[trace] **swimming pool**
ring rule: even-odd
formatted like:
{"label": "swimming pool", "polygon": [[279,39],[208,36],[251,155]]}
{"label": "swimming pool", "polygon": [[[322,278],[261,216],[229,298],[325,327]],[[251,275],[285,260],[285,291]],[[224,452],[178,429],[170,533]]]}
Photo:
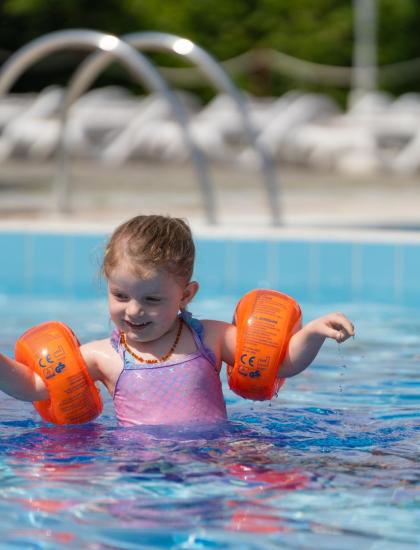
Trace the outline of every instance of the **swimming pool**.
{"label": "swimming pool", "polygon": [[[195,315],[229,320],[239,295],[253,286],[271,287],[290,293],[302,303],[305,320],[337,308],[355,321],[358,337],[342,346],[328,341],[309,370],[288,382],[275,401],[258,403],[242,400],[231,393],[223,380],[230,422],[218,430],[137,429],[116,427],[110,400],[106,399],[104,414],[94,423],[78,427],[58,427],[42,424],[30,405],[19,403],[5,396],[0,397],[1,515],[2,547],[7,548],[267,548],[331,548],[414,549],[420,544],[418,499],[418,367],[420,360],[420,244],[415,242],[331,241],[267,238],[251,239],[199,238],[197,276],[202,289],[192,309]],[[26,327],[54,317],[70,324],[82,341],[108,334],[109,326],[103,292],[96,275],[104,235],[8,232],[0,233],[0,248],[7,263],[0,272],[0,348],[11,354],[15,339]]]}

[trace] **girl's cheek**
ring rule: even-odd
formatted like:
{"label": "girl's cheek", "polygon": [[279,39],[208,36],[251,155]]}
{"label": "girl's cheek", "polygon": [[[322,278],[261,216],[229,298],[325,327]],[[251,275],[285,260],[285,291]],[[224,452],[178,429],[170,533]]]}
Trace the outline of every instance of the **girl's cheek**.
{"label": "girl's cheek", "polygon": [[109,311],[110,315],[114,317],[119,315],[122,313],[123,309],[116,304],[110,303],[109,306]]}

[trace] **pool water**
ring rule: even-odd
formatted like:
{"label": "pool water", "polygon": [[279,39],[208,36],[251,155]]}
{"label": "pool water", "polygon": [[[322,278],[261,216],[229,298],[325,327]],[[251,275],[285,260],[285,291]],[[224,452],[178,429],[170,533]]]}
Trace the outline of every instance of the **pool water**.
{"label": "pool water", "polygon": [[[302,303],[305,320],[336,310],[344,311],[356,324],[357,337],[341,345],[328,340],[312,366],[287,383],[273,402],[249,402],[234,395],[223,381],[230,421],[220,428],[179,429],[160,427],[150,429],[117,427],[109,397],[105,397],[105,413],[93,423],[77,427],[57,427],[42,423],[31,406],[0,395],[1,502],[0,511],[1,548],[90,549],[174,548],[309,549],[414,549],[420,546],[418,497],[419,415],[420,311],[408,307],[358,304],[336,304],[325,306]],[[38,299],[22,297],[0,298],[0,349],[11,355],[16,337],[28,327],[48,319],[58,319],[72,325],[82,342],[109,334],[110,328],[104,301]],[[197,316],[230,320],[236,299],[231,295],[194,301],[193,313]]]}

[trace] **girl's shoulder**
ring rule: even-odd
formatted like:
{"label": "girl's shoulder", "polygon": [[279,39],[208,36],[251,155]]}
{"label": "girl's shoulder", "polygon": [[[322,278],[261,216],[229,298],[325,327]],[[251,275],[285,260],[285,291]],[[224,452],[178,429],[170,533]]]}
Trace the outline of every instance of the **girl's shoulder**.
{"label": "girl's shoulder", "polygon": [[232,324],[222,321],[208,319],[200,320],[200,322],[203,326],[206,333],[213,333],[217,334],[224,333],[227,331],[231,330]]}
{"label": "girl's shoulder", "polygon": [[207,340],[222,337],[226,332],[230,330],[231,324],[222,321],[207,319],[200,319],[192,316],[191,312],[185,311],[182,313],[182,317],[186,324],[200,336],[200,338],[204,338]]}
{"label": "girl's shoulder", "polygon": [[92,341],[81,345],[80,349],[83,356],[86,354],[94,354],[100,352],[109,351],[109,349],[113,349],[111,343],[109,336],[108,338]]}
{"label": "girl's shoulder", "polygon": [[109,377],[111,371],[122,368],[120,366],[121,361],[119,356],[111,344],[109,337],[108,338],[97,340],[83,344],[80,348],[81,353],[87,365],[90,374],[94,380],[102,380]]}
{"label": "girl's shoulder", "polygon": [[201,322],[203,326],[205,339],[206,343],[223,361],[227,362],[231,361],[234,356],[236,344],[236,326],[228,322],[213,320],[202,320]]}

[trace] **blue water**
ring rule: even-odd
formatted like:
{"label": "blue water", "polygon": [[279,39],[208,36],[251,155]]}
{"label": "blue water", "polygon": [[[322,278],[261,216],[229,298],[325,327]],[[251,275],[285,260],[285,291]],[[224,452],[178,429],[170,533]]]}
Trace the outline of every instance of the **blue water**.
{"label": "blue water", "polygon": [[[381,305],[335,304],[326,308],[318,304],[302,304],[306,321],[334,309],[344,311],[356,324],[357,336],[343,345],[327,342],[311,368],[288,382],[273,402],[256,403],[238,398],[224,385],[230,422],[216,429],[117,428],[110,399],[105,396],[105,412],[96,422],[78,427],[57,427],[43,424],[30,405],[0,395],[0,531],[2,535],[0,548],[91,549],[173,548],[310,549],[413,549],[419,547],[419,417],[420,313],[413,308]],[[82,342],[106,335],[110,330],[104,301],[75,301],[0,297],[0,349],[11,354],[14,342],[23,329],[48,319],[58,319],[72,325]],[[230,319],[236,301],[231,295],[196,301],[192,309],[196,316]]]}

